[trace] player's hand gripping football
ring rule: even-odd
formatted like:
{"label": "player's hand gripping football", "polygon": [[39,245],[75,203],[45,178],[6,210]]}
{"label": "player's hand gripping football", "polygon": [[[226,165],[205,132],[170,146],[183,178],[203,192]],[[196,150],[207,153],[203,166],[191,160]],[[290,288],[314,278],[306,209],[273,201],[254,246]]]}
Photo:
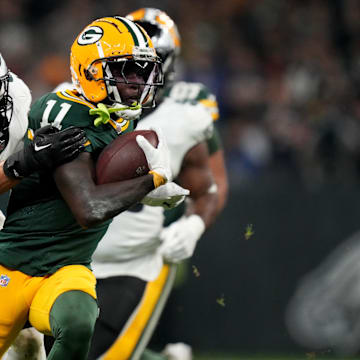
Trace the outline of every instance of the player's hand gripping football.
{"label": "player's hand gripping football", "polygon": [[198,241],[205,230],[205,225],[201,217],[195,214],[189,215],[191,216],[181,218],[162,230],[160,237],[162,243],[159,249],[160,254],[161,254],[166,262],[173,263],[178,263],[192,256]]}
{"label": "player's hand gripping football", "polygon": [[148,172],[153,175],[155,188],[165,184],[168,181],[172,181],[172,175],[170,165],[170,160],[168,147],[164,136],[160,128],[152,128],[150,129],[156,132],[159,140],[157,148],[151,145],[143,136],[139,135],[135,138],[138,144],[144,152],[147,160],[150,171]]}
{"label": "player's hand gripping football", "polygon": [[86,141],[86,136],[84,130],[74,127],[70,127],[60,131],[55,127],[49,125],[35,131],[32,143],[24,147],[24,149],[12,155],[5,161],[3,169],[6,175],[11,178],[20,179],[27,176],[36,171],[43,170],[51,170],[60,165],[70,161],[77,157],[84,149],[84,145]]}

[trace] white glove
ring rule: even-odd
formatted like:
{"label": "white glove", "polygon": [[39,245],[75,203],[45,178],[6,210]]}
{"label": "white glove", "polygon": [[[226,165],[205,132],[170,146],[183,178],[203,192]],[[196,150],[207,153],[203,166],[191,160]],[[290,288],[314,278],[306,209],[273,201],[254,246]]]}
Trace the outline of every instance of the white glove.
{"label": "white glove", "polygon": [[190,191],[187,189],[185,189],[173,182],[169,182],[164,185],[158,187],[147,194],[141,201],[143,204],[151,206],[161,206],[167,209],[173,208],[177,206],[185,200],[185,196],[190,194]]}
{"label": "white glove", "polygon": [[199,215],[194,214],[187,217],[183,217],[173,223],[169,226],[163,229],[159,236],[163,243],[160,245],[159,250],[165,261],[172,263],[178,263],[192,256],[198,241],[205,230],[205,223]]}
{"label": "white glove", "polygon": [[[143,136],[139,135],[135,138],[138,144],[144,152],[147,160],[150,171],[152,171],[154,175],[154,179],[155,187],[165,184],[168,181],[172,181],[172,175],[170,165],[170,159],[169,150],[164,136],[160,128],[149,128],[157,133],[159,142],[157,148],[151,145]],[[157,182],[154,172],[158,175],[160,175],[160,181]]]}

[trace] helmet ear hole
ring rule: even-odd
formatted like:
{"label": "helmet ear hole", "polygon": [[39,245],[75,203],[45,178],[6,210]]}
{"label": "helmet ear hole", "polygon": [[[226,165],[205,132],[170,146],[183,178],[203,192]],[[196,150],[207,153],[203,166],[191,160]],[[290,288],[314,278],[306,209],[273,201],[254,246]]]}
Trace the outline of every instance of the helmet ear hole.
{"label": "helmet ear hole", "polygon": [[86,69],[84,69],[84,73],[86,80],[90,81],[94,80],[94,78],[90,71]]}

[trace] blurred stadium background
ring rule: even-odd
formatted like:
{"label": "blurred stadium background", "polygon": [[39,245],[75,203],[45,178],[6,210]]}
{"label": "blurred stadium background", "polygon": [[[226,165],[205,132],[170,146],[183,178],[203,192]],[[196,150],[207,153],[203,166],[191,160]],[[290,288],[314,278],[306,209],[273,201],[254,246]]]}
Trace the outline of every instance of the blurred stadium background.
{"label": "blurred stadium background", "polygon": [[[92,19],[107,15],[124,15],[140,7],[157,7],[167,12],[176,22],[182,36],[182,56],[179,69],[181,78],[205,83],[217,96],[221,117],[217,125],[222,135],[230,181],[229,203],[216,223],[202,239],[195,256],[182,267],[181,275],[153,340],[154,349],[170,342],[183,341],[192,345],[197,359],[205,360],[264,359],[288,359],[320,359],[334,357],[332,348],[312,349],[299,344],[290,334],[285,319],[285,312],[300,280],[323,260],[331,251],[360,227],[360,2],[356,0],[159,0],[155,1],[73,0],[0,0],[0,49],[9,67],[28,84],[35,99],[69,77],[69,48],[75,36]],[[252,236],[244,236],[250,227]]]}

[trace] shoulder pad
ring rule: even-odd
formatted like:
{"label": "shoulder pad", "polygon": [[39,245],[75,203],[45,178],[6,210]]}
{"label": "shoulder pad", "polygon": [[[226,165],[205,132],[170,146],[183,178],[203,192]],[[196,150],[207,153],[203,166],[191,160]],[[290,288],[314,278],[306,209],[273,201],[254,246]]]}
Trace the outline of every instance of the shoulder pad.
{"label": "shoulder pad", "polygon": [[[31,93],[29,88],[22,79],[21,79],[15,74],[10,72],[9,90],[9,94],[13,99],[15,103],[15,105],[16,106],[26,106],[27,110],[29,108],[31,103],[32,99]],[[18,104],[15,102],[19,102],[21,104]]]}
{"label": "shoulder pad", "polygon": [[169,98],[176,102],[197,104],[198,103],[202,104],[210,113],[214,121],[219,118],[219,113],[218,106],[215,95],[210,92],[208,88],[204,85],[200,83],[192,82],[186,82],[183,81],[179,82],[175,82],[172,86],[165,90],[164,96]]}

